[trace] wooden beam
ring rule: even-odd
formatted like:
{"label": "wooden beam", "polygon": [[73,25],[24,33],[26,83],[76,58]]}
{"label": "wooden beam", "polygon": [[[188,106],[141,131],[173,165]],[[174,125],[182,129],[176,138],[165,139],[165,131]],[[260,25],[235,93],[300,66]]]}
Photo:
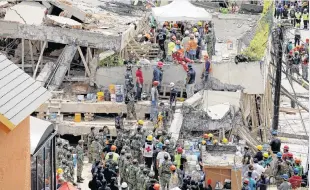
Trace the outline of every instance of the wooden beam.
{"label": "wooden beam", "polygon": [[87,47],[87,51],[89,55],[89,60],[91,61],[93,58],[92,53],[90,47]]}
{"label": "wooden beam", "polygon": [[30,51],[31,60],[32,68],[32,72],[34,72],[35,67],[34,63],[33,50],[33,49],[31,41],[32,40],[28,40],[29,47]]}
{"label": "wooden beam", "polygon": [[78,50],[81,57],[83,63],[85,67],[85,70],[88,76],[90,77],[90,71],[85,59],[81,49],[78,45]]}
{"label": "wooden beam", "polygon": [[25,43],[23,42],[25,41],[23,37],[22,39],[22,44],[21,42],[22,46],[22,70],[24,70],[25,59],[24,48]]}
{"label": "wooden beam", "polygon": [[35,79],[37,71],[43,57],[44,50],[46,46],[47,42],[48,41],[44,41],[44,43],[41,49],[41,52],[36,66],[35,70],[33,74],[33,78]]}

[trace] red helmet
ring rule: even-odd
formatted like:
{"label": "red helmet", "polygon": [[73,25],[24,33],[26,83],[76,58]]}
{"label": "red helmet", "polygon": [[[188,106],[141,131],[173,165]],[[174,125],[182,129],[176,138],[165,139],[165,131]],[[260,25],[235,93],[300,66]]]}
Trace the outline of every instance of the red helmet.
{"label": "red helmet", "polygon": [[178,153],[182,153],[183,151],[184,150],[180,147],[178,147],[177,150]]}
{"label": "red helmet", "polygon": [[245,184],[249,184],[249,180],[247,179],[245,179],[244,182]]}
{"label": "red helmet", "polygon": [[283,149],[285,150],[289,150],[289,146],[287,145],[285,145]]}
{"label": "red helmet", "polygon": [[159,82],[157,81],[153,81],[153,85],[156,86],[160,85],[159,84]]}
{"label": "red helmet", "polygon": [[163,62],[159,61],[157,64],[158,67],[162,68],[164,64]]}
{"label": "red helmet", "polygon": [[285,153],[282,155],[282,159],[287,159],[288,157],[288,153]]}
{"label": "red helmet", "polygon": [[293,154],[292,153],[288,153],[288,158],[293,158]]}

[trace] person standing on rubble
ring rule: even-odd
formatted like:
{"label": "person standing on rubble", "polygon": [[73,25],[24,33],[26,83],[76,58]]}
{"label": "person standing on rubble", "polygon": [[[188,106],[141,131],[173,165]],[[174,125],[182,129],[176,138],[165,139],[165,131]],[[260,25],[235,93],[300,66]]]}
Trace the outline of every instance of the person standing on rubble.
{"label": "person standing on rubble", "polygon": [[132,75],[130,75],[126,81],[126,88],[125,103],[127,106],[127,117],[128,119],[132,119],[132,116],[135,119],[137,119],[136,115],[135,106],[134,89],[134,87]]}
{"label": "person standing on rubble", "polygon": [[162,59],[166,59],[166,53],[165,46],[164,46],[166,38],[166,34],[164,30],[165,29],[159,29],[158,31],[158,35],[156,37],[156,41],[157,41],[160,48],[163,54],[163,55]]}
{"label": "person standing on rubble", "polygon": [[273,131],[272,134],[272,139],[270,143],[270,146],[273,153],[276,154],[279,152],[280,152],[281,145],[281,141],[278,137],[277,139],[277,131]]}
{"label": "person standing on rubble", "polygon": [[146,167],[147,166],[150,170],[153,162],[153,155],[155,148],[154,144],[153,143],[153,137],[152,135],[148,135],[146,139],[145,143],[143,147],[143,155]]}
{"label": "person standing on rubble", "polygon": [[95,138],[95,127],[91,127],[91,131],[88,135],[88,139],[86,140],[88,140],[87,144],[88,152],[88,161],[89,163],[93,163],[93,160],[91,152],[91,145]]}
{"label": "person standing on rubble", "polygon": [[79,139],[78,144],[76,148],[77,162],[77,181],[78,183],[82,183],[84,179],[82,178],[83,164],[84,166],[83,160],[84,162],[84,150],[83,145],[84,141]]}
{"label": "person standing on rubble", "polygon": [[160,61],[159,61],[153,71],[153,77],[152,82],[157,81],[158,81],[157,89],[159,93],[160,91],[160,90],[162,83],[163,71],[163,67],[164,63]]}
{"label": "person standing on rubble", "polygon": [[211,64],[209,58],[209,56],[208,55],[204,55],[205,64],[204,67],[202,74],[201,79],[203,79],[204,90],[205,89],[207,89],[207,83],[209,76],[209,75],[211,68]]}
{"label": "person standing on rubble", "polygon": [[141,69],[141,65],[138,65],[138,68],[136,72],[136,90],[137,88],[136,99],[137,101],[141,101],[141,97],[143,86],[143,73]]}
{"label": "person standing on rubble", "polygon": [[186,89],[187,97],[188,98],[192,97],[194,94],[195,81],[196,73],[194,69],[192,68],[192,64],[189,64],[188,67],[189,69],[187,73],[186,85]]}
{"label": "person standing on rubble", "polygon": [[159,95],[157,87],[159,84],[159,82],[157,81],[153,81],[153,86],[151,90],[151,104],[150,119],[151,121],[155,121],[157,117],[158,111],[158,103]]}
{"label": "person standing on rubble", "polygon": [[189,31],[187,29],[185,32],[185,36],[182,40],[182,47],[183,47],[185,51],[184,54],[185,52],[185,57],[188,58],[189,58],[189,54],[187,50],[188,48],[188,43],[190,39],[189,35],[190,35]]}
{"label": "person standing on rubble", "polygon": [[98,136],[95,136],[93,141],[91,145],[91,152],[93,161],[100,161],[101,159],[101,154],[102,148],[98,140],[99,140]]}
{"label": "person standing on rubble", "polygon": [[161,152],[163,153],[167,153],[163,155],[164,160],[159,165],[159,171],[160,183],[163,190],[167,188],[167,190],[169,189],[169,182],[171,175],[170,167],[172,166],[172,162],[169,159],[170,157],[168,153],[166,152]]}
{"label": "person standing on rubble", "polygon": [[169,101],[170,105],[170,109],[175,110],[176,102],[177,92],[175,86],[175,85],[172,81],[170,84],[170,96]]}

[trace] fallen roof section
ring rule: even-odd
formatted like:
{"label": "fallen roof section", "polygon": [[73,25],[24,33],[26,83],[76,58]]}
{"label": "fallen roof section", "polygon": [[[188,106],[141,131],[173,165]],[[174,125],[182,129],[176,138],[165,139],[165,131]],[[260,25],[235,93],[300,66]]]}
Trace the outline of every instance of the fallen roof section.
{"label": "fallen roof section", "polygon": [[51,93],[47,89],[43,88],[39,82],[37,82],[12,62],[8,60],[6,56],[0,53],[0,115],[0,122],[4,124],[9,130],[13,130],[17,125],[33,112],[43,103],[51,97]]}

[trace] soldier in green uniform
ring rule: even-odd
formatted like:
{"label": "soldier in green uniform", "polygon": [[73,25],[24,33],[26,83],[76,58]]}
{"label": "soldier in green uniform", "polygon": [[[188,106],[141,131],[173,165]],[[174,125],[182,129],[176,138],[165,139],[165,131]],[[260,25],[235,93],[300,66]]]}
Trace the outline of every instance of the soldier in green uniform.
{"label": "soldier in green uniform", "polygon": [[95,161],[100,161],[101,159],[101,153],[102,149],[100,144],[98,140],[98,136],[95,136],[95,137],[91,145],[91,156],[94,162]]}
{"label": "soldier in green uniform", "polygon": [[87,140],[88,155],[89,163],[93,163],[93,160],[91,152],[91,145],[95,137],[95,127],[91,127],[91,131],[88,135],[88,140],[87,138],[88,142]]}
{"label": "soldier in green uniform", "polygon": [[162,189],[166,189],[166,186],[168,190],[169,188],[169,182],[171,175],[170,167],[172,164],[171,160],[170,162],[169,159],[169,158],[167,154],[165,154],[163,163],[161,165],[159,168],[159,172],[160,182]]}
{"label": "soldier in green uniform", "polygon": [[132,157],[130,153],[127,153],[126,155],[126,159],[124,160],[123,169],[121,172],[123,176],[123,181],[128,182],[129,168],[131,164],[131,161]]}
{"label": "soldier in green uniform", "polygon": [[124,164],[126,157],[125,153],[127,152],[123,149],[122,149],[120,153],[120,156],[118,160],[118,164],[120,176],[120,181],[123,182],[123,176]]}
{"label": "soldier in green uniform", "polygon": [[128,169],[128,183],[129,189],[133,190],[137,190],[137,183],[138,179],[139,175],[138,177],[139,172],[138,161],[139,160],[135,159],[132,162],[132,163]]}
{"label": "soldier in green uniform", "polygon": [[84,149],[83,145],[84,141],[79,139],[78,144],[76,148],[77,162],[77,181],[78,183],[82,183],[84,179],[82,178],[83,164],[84,166],[83,160],[84,162]]}

